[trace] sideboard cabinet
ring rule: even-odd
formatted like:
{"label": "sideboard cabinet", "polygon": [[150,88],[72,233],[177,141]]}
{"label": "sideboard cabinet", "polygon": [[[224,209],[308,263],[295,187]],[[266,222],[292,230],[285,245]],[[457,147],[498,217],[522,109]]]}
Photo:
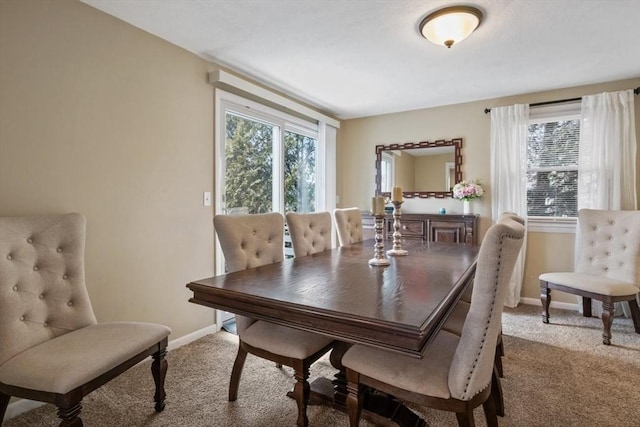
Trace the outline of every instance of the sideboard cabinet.
{"label": "sideboard cabinet", "polygon": [[[435,214],[407,213],[402,215],[400,219],[402,237],[406,239],[422,239],[427,241],[440,242],[451,242],[471,244],[477,244],[477,233],[478,214],[444,214],[446,215]],[[374,217],[368,213],[363,213],[363,230],[365,239],[373,237],[375,232],[374,228],[375,222]],[[394,227],[394,220],[392,214],[387,214],[384,220],[383,237],[386,239],[393,239]]]}

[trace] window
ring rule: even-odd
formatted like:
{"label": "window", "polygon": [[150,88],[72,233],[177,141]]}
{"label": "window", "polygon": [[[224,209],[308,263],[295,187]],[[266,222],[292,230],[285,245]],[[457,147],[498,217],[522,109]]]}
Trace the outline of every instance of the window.
{"label": "window", "polygon": [[531,110],[528,132],[527,149],[527,213],[530,218],[546,221],[577,217],[578,155],[579,151],[580,125],[579,102],[566,105],[545,107]]}
{"label": "window", "polygon": [[388,152],[383,152],[381,158],[381,192],[391,192],[393,183],[393,155]]}
{"label": "window", "polygon": [[224,128],[223,149],[218,151],[220,156],[216,165],[220,169],[218,186],[223,197],[220,201],[221,212],[232,214],[250,214],[272,212],[315,212],[318,206],[317,193],[318,172],[317,163],[319,145],[317,125],[285,114],[246,100],[240,105],[241,98],[229,94],[221,106],[224,111]]}
{"label": "window", "polygon": [[305,135],[303,130],[294,131],[290,130],[285,132],[284,143],[284,170],[285,174],[284,179],[285,212],[314,212],[316,209],[316,171],[317,145],[317,138],[309,134]]}

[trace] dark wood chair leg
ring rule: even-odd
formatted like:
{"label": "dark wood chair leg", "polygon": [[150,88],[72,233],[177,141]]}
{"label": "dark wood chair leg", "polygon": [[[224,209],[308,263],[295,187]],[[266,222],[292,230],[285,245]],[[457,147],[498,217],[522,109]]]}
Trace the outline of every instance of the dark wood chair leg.
{"label": "dark wood chair leg", "polygon": [[496,348],[496,351],[494,357],[494,365],[497,370],[497,375],[501,378],[505,377],[504,376],[503,370],[502,359],[498,348]]}
{"label": "dark wood chair leg", "polygon": [[610,345],[611,341],[611,327],[613,322],[614,310],[614,303],[610,301],[603,301],[603,310],[602,315],[603,329],[604,327],[603,334],[603,344]]}
{"label": "dark wood chair leg", "polygon": [[[468,409],[463,412],[456,412],[456,416],[458,423],[459,427],[475,427],[475,423],[472,409]],[[486,400],[491,400],[491,398],[490,398]]]}
{"label": "dark wood chair leg", "polygon": [[310,386],[307,380],[309,375],[309,368],[303,364],[299,366],[294,367],[294,375],[296,382],[294,387],[293,394],[297,404],[298,411],[297,427],[307,427],[309,422],[306,411],[307,409],[310,393]]}
{"label": "dark wood chair leg", "polygon": [[360,420],[363,404],[363,394],[359,386],[359,373],[351,370],[347,370],[347,388],[348,392],[346,400],[348,414],[350,423],[350,427],[358,427]]}
{"label": "dark wood chair leg", "polygon": [[153,361],[151,367],[152,374],[155,385],[155,395],[154,393],[155,408],[156,412],[162,412],[165,407],[166,392],[164,387],[168,363],[166,359],[166,347],[164,346],[152,355]]}
{"label": "dark wood chair leg", "polygon": [[504,400],[503,393],[500,380],[498,374],[497,369],[494,365],[494,370],[492,375],[491,390],[491,394],[489,398],[494,400],[494,409],[497,414],[502,417],[506,416],[505,415],[504,404]]}
{"label": "dark wood chair leg", "polygon": [[541,291],[541,295],[540,295],[542,306],[542,319],[543,323],[548,324],[549,322],[549,307],[551,300],[550,290],[547,285],[547,282],[543,281],[540,281]]}
{"label": "dark wood chair leg", "polygon": [[58,410],[57,412],[58,416],[61,420],[59,427],[82,427],[83,425],[82,421],[79,415],[81,411],[81,402],[75,402],[68,407],[64,407],[58,406]]}
{"label": "dark wood chair leg", "polygon": [[280,363],[276,363],[276,368],[281,369],[282,369],[283,365]]}
{"label": "dark wood chair leg", "polygon": [[2,424],[2,422],[6,413],[7,408],[10,400],[10,396],[0,392],[0,424]]}
{"label": "dark wood chair leg", "polygon": [[637,301],[635,298],[629,301],[628,301],[634,326],[635,332],[640,334],[640,309],[638,305]]}
{"label": "dark wood chair leg", "polygon": [[[499,415],[496,410],[495,401],[493,397],[493,389],[491,395],[483,403],[483,407],[487,424],[488,427],[498,427],[498,422],[497,415]],[[505,415],[500,415],[503,416]]]}
{"label": "dark wood chair leg", "polygon": [[229,387],[229,394],[228,401],[236,401],[238,392],[240,378],[247,355],[247,351],[242,347],[242,343],[240,342],[237,355],[233,367]]}
{"label": "dark wood chair leg", "polygon": [[587,297],[582,297],[583,307],[583,316],[586,317],[592,317],[592,299]]}

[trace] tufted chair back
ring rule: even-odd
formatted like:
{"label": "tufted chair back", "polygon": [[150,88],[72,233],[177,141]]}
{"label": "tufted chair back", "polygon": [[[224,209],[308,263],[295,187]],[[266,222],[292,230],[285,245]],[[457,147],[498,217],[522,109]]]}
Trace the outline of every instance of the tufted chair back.
{"label": "tufted chair back", "polygon": [[335,209],[334,213],[340,246],[348,245],[359,242],[363,240],[362,219],[362,214],[360,208],[346,208],[342,209]]}
{"label": "tufted chair back", "polygon": [[214,227],[219,239],[229,272],[233,272],[281,261],[284,259],[284,246],[283,242],[284,228],[283,216],[279,213],[273,211],[272,213],[235,216],[227,215],[215,215],[214,220]]}
{"label": "tufted chair back", "polygon": [[578,215],[578,231],[576,237],[576,272],[597,275],[639,285],[640,281],[640,211],[617,211],[581,209]]}
{"label": "tufted chair back", "polygon": [[[274,212],[266,214],[234,215],[215,215],[214,220],[214,229],[218,236],[225,259],[228,271],[233,272],[247,269],[282,261],[284,257],[284,217],[279,213]],[[241,337],[243,333],[255,320],[237,314],[236,319],[238,333]]]}
{"label": "tufted chair back", "polygon": [[462,334],[453,360],[450,367],[448,381],[452,397],[461,400],[469,400],[484,389],[491,381],[497,340],[501,327],[501,316],[507,287],[523,242],[525,231],[522,223],[506,217],[489,228],[481,244],[470,307],[462,330]]}
{"label": "tufted chair back", "polygon": [[96,324],[96,320],[85,285],[84,255],[86,220],[80,213],[62,215],[19,217],[0,217],[0,365],[17,354],[51,339],[77,329]]}
{"label": "tufted chair back", "polygon": [[323,251],[331,248],[332,219],[329,212],[322,212],[302,214],[293,212],[289,212],[286,216],[289,231],[292,241],[293,250],[296,257],[301,257]]}

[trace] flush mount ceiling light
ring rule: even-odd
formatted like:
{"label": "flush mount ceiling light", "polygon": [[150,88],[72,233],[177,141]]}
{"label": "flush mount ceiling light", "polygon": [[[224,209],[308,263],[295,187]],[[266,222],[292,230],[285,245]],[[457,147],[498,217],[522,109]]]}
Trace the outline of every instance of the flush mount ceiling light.
{"label": "flush mount ceiling light", "polygon": [[449,49],[453,44],[461,41],[467,37],[480,25],[483,15],[479,9],[468,6],[453,6],[434,11],[424,18],[420,24],[420,32],[426,39],[436,44],[447,46]]}

